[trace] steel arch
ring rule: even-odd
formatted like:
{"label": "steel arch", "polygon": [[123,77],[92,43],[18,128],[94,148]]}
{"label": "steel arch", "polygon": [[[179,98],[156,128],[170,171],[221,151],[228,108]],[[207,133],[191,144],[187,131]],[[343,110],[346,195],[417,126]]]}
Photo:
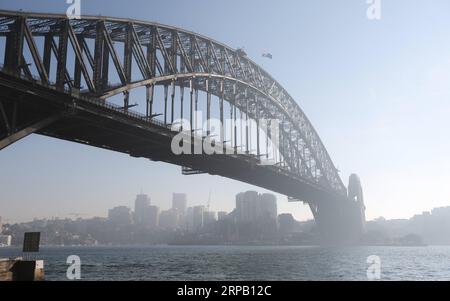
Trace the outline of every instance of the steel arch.
{"label": "steel arch", "polygon": [[[127,19],[93,16],[84,16],[80,19],[69,20],[63,15],[0,11],[0,36],[5,36],[10,46],[5,54],[5,71],[16,73],[32,79],[33,75],[24,57],[16,54],[23,53],[23,41],[27,42],[41,84],[53,86],[61,90],[79,91],[82,96],[106,100],[112,96],[124,93],[124,111],[129,111],[129,95],[131,90],[141,87],[147,87],[147,117],[152,117],[153,89],[155,85],[187,87],[220,97],[236,106],[251,118],[273,117],[282,121],[282,152],[287,164],[287,170],[317,185],[346,197],[346,189],[328,153],[315,129],[298,104],[276,80],[244,54],[210,38],[182,29],[156,23]],[[68,49],[72,49],[75,56],[75,63],[73,76],[68,67]],[[57,59],[55,83],[50,82],[51,69],[50,64],[52,55]],[[111,69],[115,70],[119,84],[109,84]],[[133,60],[137,65],[140,78],[133,81]],[[44,48],[42,57],[36,40],[38,37],[44,39]],[[116,44],[124,45],[123,56]],[[88,89],[81,88],[83,81]],[[94,41],[93,46],[89,44],[88,40]]]}

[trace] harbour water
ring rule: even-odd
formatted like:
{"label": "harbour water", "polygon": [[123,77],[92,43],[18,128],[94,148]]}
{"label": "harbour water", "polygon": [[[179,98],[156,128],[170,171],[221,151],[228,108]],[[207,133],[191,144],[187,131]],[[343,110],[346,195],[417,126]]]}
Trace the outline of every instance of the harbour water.
{"label": "harbour water", "polygon": [[[46,280],[67,280],[66,273],[69,266],[66,262],[69,255],[77,255],[81,260],[81,278],[86,281],[119,280],[181,280],[208,280],[212,281],[223,280],[258,280],[262,281],[281,280],[293,281],[302,280],[368,280],[367,271],[372,264],[367,262],[369,256],[378,256],[380,262],[381,280],[410,280],[414,281],[431,280],[450,280],[450,247],[429,246],[425,247],[368,247],[334,248],[283,246],[138,246],[127,247],[43,247],[37,257],[45,260],[45,268]],[[22,256],[20,248],[0,248],[0,258]]]}

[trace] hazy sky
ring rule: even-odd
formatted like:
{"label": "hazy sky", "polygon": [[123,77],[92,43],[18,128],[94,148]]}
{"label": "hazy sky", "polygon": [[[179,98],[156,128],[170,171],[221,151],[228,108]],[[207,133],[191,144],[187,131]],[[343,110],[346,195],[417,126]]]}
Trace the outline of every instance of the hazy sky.
{"label": "hazy sky", "polygon": [[[365,0],[276,1],[244,0],[210,1],[204,0],[180,1],[170,0],[159,1],[83,0],[81,14],[126,17],[158,22],[185,28],[208,36],[234,47],[245,47],[247,54],[274,76],[298,102],[317,130],[346,184],[350,173],[359,173],[363,184],[368,217],[407,218],[416,213],[436,207],[450,205],[450,143],[448,137],[450,122],[450,1],[382,0],[381,21],[369,21],[366,15],[367,5]],[[122,154],[34,135],[0,152],[0,216],[9,221],[20,221],[38,217],[67,216],[72,213],[105,216],[108,208],[118,205],[133,205],[135,195],[141,191],[150,195],[154,203],[169,208],[172,192],[187,192],[190,205],[206,204],[211,189],[211,208],[230,211],[234,206],[234,194],[249,189],[264,190],[230,180],[208,175],[183,177],[179,167],[132,158]],[[0,9],[64,13],[68,6],[65,0],[16,1],[0,0]],[[297,204],[288,204],[285,197],[279,196],[279,212],[292,212],[299,220],[311,217],[308,207]],[[261,57],[262,50],[270,51],[274,57],[271,61]]]}

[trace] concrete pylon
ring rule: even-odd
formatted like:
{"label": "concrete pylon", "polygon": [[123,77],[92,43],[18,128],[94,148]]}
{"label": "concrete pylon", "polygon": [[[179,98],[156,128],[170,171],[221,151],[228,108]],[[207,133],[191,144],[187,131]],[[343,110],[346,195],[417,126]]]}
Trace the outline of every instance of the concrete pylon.
{"label": "concrete pylon", "polygon": [[330,199],[315,203],[310,203],[310,207],[313,213],[320,237],[320,243],[323,245],[354,245],[359,243],[363,233],[365,232],[365,209],[361,183],[358,175],[352,174],[349,179],[348,196],[337,199]]}

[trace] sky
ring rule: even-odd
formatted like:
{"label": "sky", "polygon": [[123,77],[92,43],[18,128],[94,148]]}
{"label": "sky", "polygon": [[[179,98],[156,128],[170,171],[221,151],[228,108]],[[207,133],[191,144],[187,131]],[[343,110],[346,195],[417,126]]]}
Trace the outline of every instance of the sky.
{"label": "sky", "polygon": [[[249,56],[278,80],[299,104],[315,127],[346,184],[350,174],[357,173],[362,181],[368,218],[409,218],[415,214],[442,206],[450,206],[450,142],[448,131],[450,125],[450,2],[446,0],[415,1],[405,0],[381,0],[381,19],[368,20],[366,0],[333,1],[329,0],[300,1],[296,0],[271,1],[251,0],[210,1],[206,0],[123,1],[119,0],[83,0],[81,4],[81,14],[124,17],[158,22],[183,28],[205,35],[235,48],[244,47]],[[40,136],[32,135],[0,152],[0,217],[9,222],[26,221],[34,218],[106,216],[109,208],[120,205],[133,206],[135,195],[142,192],[150,196],[153,203],[167,209],[170,205],[172,192],[187,192],[189,205],[206,205],[211,190],[211,209],[231,211],[235,206],[235,194],[247,190],[265,191],[259,188],[216,176],[182,176],[180,167],[133,158],[117,153]],[[69,6],[65,0],[16,1],[0,0],[0,9],[64,13]],[[291,213],[299,220],[310,219],[311,215],[307,206],[288,202],[286,197],[277,194],[279,213]],[[263,50],[273,54],[273,60],[262,58]]]}

